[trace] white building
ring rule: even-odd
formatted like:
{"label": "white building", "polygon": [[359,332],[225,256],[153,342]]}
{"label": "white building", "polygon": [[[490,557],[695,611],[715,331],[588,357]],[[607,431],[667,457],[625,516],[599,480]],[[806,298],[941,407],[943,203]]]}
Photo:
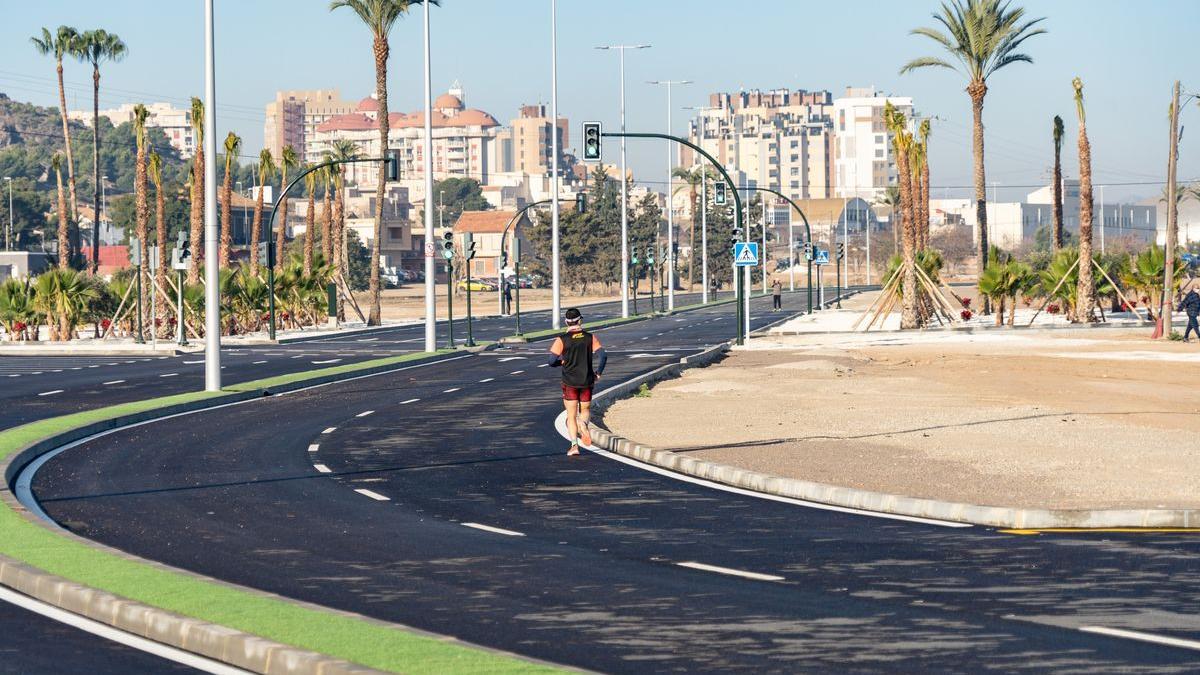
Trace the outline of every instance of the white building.
{"label": "white building", "polygon": [[889,186],[897,182],[898,177],[889,134],[883,119],[884,106],[889,102],[911,121],[913,116],[912,97],[894,97],[881,95],[872,88],[847,88],[844,96],[833,100],[835,196],[840,197],[860,197],[870,202]]}
{"label": "white building", "polygon": [[[161,128],[172,147],[176,148],[183,158],[191,157],[196,151],[195,137],[191,123],[191,111],[176,108],[165,102],[146,104],[149,115],[146,123],[148,127]],[[133,121],[135,104],[127,103],[113,109],[99,111],[99,116],[108,118],[114,126]],[[68,111],[68,119],[91,126],[93,119],[93,111]]]}

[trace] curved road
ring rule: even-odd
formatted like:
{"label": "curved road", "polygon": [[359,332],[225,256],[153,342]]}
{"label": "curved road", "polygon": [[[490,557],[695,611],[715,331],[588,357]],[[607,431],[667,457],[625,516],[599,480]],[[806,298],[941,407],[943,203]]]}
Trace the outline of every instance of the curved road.
{"label": "curved road", "polygon": [[[46,463],[33,487],[49,515],[75,532],[139,555],[231,581],[558,662],[607,671],[782,671],[1051,670],[1193,672],[1200,668],[1196,540],[1185,535],[1100,533],[1019,537],[990,530],[810,508],[713,489],[595,455],[569,460],[552,424],[560,408],[555,371],[540,367],[544,345],[496,351],[153,423],[95,439]],[[731,331],[731,312],[724,307],[611,328],[600,335],[613,354],[606,380],[619,381],[725,338]]]}

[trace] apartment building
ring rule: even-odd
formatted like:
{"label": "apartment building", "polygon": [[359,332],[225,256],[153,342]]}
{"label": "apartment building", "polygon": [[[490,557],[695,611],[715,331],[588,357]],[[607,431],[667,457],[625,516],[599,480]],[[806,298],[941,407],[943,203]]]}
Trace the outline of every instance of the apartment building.
{"label": "apartment building", "polygon": [[[146,105],[149,115],[146,122],[147,127],[160,128],[166,136],[170,144],[185,158],[191,157],[196,151],[195,135],[191,123],[191,109],[181,109],[164,102],[159,102]],[[133,121],[135,104],[127,103],[113,109],[99,110],[99,116],[108,118],[114,126]],[[93,110],[68,111],[68,119],[91,126],[93,119]]]}
{"label": "apartment building", "polygon": [[860,197],[870,202],[898,179],[890,137],[883,119],[884,106],[889,102],[911,121],[913,120],[913,103],[911,97],[884,96],[872,88],[855,88],[847,87],[843,96],[833,100],[834,146],[834,197]]}
{"label": "apartment building", "polygon": [[341,99],[338,89],[277,91],[275,100],[267,104],[264,126],[265,147],[277,158],[281,155],[283,147],[291,145],[302,161],[311,162],[319,161],[324,150],[316,144],[316,133],[319,126],[335,116],[351,114],[368,100],[357,103]]}
{"label": "apartment building", "polygon": [[[495,145],[493,173],[516,173],[538,176],[550,174],[552,169],[552,131],[555,127],[544,104],[520,106],[518,117],[511,121],[508,127],[497,131],[495,138]],[[557,125],[560,172],[565,173],[563,158],[569,139],[569,121],[561,116]]]}

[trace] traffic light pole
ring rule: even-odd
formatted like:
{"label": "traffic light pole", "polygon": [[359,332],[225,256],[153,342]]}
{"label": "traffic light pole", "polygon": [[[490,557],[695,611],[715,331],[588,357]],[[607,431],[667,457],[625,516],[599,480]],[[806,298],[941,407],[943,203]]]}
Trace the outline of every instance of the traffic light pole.
{"label": "traffic light pole", "polygon": [[187,346],[188,342],[186,338],[185,320],[183,309],[183,294],[185,274],[183,269],[178,269],[177,274],[177,343],[181,346]]}
{"label": "traffic light pole", "polygon": [[454,334],[453,299],[454,293],[453,284],[453,268],[452,261],[447,258],[446,263],[447,275],[448,333],[448,346],[451,350],[455,348]]}
{"label": "traffic light pole", "polygon": [[[140,264],[135,266],[136,280],[136,289],[137,301],[136,305],[137,317],[137,335],[134,341],[137,344],[144,344],[145,340],[144,337],[142,315],[142,272],[141,274],[142,265]],[[146,256],[146,251],[141,254]]]}
{"label": "traffic light pole", "polygon": [[466,260],[464,264],[465,269],[466,291],[466,313],[467,339],[465,343],[465,347],[474,347],[473,337],[472,316],[472,298],[470,260]]}
{"label": "traffic light pole", "polygon": [[835,298],[837,309],[842,309],[840,300],[841,294],[841,256],[835,261],[836,273],[836,291]]}
{"label": "traffic light pole", "polygon": [[[648,138],[674,141],[692,149],[708,160],[722,176],[728,185],[733,187],[734,183],[729,175],[717,160],[702,148],[684,138],[661,133],[638,133],[621,131],[623,132],[603,132],[601,137],[634,138]],[[733,190],[735,205],[735,227],[743,228],[741,198],[737,190]],[[739,319],[736,334],[736,343],[740,345],[744,344],[746,338],[742,323]],[[622,185],[625,184],[624,175],[622,175]],[[744,288],[739,292],[744,292]]]}
{"label": "traffic light pole", "polygon": [[514,291],[516,328],[516,336],[523,336],[520,320],[520,266],[519,259],[514,261],[515,287]]}
{"label": "traffic light pole", "polygon": [[[273,341],[276,337],[276,326],[274,272],[273,240],[274,224],[279,206],[289,193],[306,175],[324,168],[340,164],[357,163],[386,162],[391,161],[388,157],[381,158],[357,158],[327,161],[313,166],[299,173],[283,190],[272,206],[271,213],[265,229],[268,240],[268,255],[269,261],[268,270],[269,302],[269,338]],[[347,260],[342,262],[347,265]],[[254,242],[255,246],[259,242]]]}

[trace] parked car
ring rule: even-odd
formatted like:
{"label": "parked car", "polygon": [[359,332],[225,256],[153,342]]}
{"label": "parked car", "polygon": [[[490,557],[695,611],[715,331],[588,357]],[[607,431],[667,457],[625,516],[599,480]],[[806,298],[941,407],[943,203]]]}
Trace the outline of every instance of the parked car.
{"label": "parked car", "polygon": [[[474,292],[485,291],[497,291],[497,286],[487,281],[476,279],[471,279],[469,289]],[[459,281],[457,286],[459,290],[468,290],[468,281],[464,279]]]}

